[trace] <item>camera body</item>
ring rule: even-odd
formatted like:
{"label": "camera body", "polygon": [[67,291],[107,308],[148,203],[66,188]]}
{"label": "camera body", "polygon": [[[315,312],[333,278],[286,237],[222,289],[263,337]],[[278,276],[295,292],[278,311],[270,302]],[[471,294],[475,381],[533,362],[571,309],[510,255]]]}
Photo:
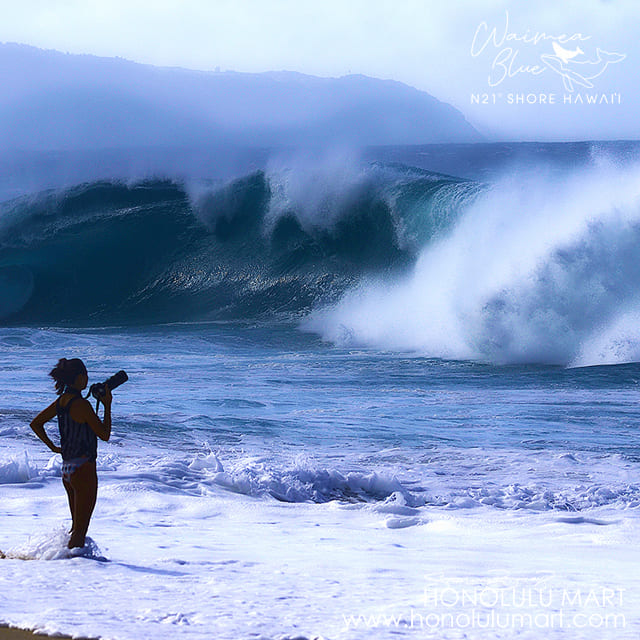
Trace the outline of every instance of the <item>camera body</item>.
{"label": "camera body", "polygon": [[95,383],[90,386],[89,391],[90,395],[97,400],[100,400],[105,393],[108,387],[110,391],[121,385],[128,380],[128,376],[124,370],[121,370],[109,378],[105,382],[99,383]]}

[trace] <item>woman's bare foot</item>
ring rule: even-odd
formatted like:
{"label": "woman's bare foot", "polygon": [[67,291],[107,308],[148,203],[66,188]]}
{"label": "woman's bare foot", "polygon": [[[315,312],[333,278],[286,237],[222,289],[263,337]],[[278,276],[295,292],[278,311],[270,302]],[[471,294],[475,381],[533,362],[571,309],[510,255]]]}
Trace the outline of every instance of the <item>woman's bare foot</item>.
{"label": "woman's bare foot", "polygon": [[85,545],[85,541],[84,536],[80,536],[79,534],[73,534],[70,539],[67,546],[70,549],[79,548],[83,548]]}

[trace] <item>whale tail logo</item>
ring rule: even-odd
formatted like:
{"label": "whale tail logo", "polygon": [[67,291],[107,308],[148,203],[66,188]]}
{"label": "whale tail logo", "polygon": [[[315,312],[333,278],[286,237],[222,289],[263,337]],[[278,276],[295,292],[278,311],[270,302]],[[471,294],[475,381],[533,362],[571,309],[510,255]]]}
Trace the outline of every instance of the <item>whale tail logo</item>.
{"label": "whale tail logo", "polygon": [[599,53],[603,60],[610,64],[620,62],[626,58],[626,54],[621,54],[613,52],[608,52],[598,49],[598,53]]}
{"label": "whale tail logo", "polygon": [[565,49],[553,41],[554,54],[541,54],[541,59],[547,67],[557,73],[562,77],[565,90],[571,92],[575,91],[575,85],[589,89],[594,87],[592,80],[600,76],[610,64],[618,63],[625,59],[626,55],[602,50],[598,48],[596,52],[597,56],[595,60],[573,60],[578,56],[585,53],[579,47],[573,51]]}

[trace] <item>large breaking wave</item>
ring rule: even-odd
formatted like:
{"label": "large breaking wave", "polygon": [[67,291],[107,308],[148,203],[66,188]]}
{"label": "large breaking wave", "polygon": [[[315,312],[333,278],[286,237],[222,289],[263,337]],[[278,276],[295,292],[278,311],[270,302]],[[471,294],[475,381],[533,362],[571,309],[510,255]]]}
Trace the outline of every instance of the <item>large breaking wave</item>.
{"label": "large breaking wave", "polygon": [[596,159],[590,166],[559,174],[543,169],[514,172],[489,187],[467,209],[450,232],[425,246],[410,274],[394,278],[377,278],[354,287],[336,304],[312,313],[305,326],[336,342],[373,345],[387,349],[412,350],[432,357],[477,360],[493,363],[537,363],[571,365],[607,364],[640,361],[640,165]]}
{"label": "large breaking wave", "polygon": [[181,321],[304,318],[303,326],[334,342],[417,352],[432,357],[506,363],[592,364],[640,361],[640,164],[629,161],[619,165],[596,158],[590,164],[559,172],[549,166],[508,171],[502,179],[485,184],[392,163],[316,165],[259,170],[225,182],[197,186],[169,180],[92,183],[17,199],[0,205],[0,322],[6,324],[83,326]]}
{"label": "large breaking wave", "polygon": [[366,275],[401,272],[413,265],[422,247],[450,227],[466,203],[475,198],[482,188],[472,182],[397,165],[374,164],[359,168],[256,171],[225,183],[196,188],[165,179],[134,183],[97,182],[5,202],[0,210],[0,320],[3,324],[96,325],[108,323],[129,324],[210,319],[243,319],[306,312],[320,304],[336,301],[346,289]]}

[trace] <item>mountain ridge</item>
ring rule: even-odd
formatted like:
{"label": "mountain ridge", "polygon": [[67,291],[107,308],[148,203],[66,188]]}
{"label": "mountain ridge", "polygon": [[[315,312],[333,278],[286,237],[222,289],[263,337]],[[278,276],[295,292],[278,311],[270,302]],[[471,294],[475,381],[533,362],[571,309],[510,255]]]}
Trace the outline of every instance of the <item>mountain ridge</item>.
{"label": "mountain ridge", "polygon": [[359,74],[330,78],[283,70],[258,73],[189,70],[179,67],[157,67],[119,58],[110,58],[86,54],[73,54],[5,42],[0,45],[0,79],[5,89],[0,97],[0,147],[12,149],[64,149],[125,148],[132,146],[171,146],[209,143],[260,146],[423,144],[434,142],[475,142],[483,139],[458,110],[425,92],[395,80],[373,78]]}

